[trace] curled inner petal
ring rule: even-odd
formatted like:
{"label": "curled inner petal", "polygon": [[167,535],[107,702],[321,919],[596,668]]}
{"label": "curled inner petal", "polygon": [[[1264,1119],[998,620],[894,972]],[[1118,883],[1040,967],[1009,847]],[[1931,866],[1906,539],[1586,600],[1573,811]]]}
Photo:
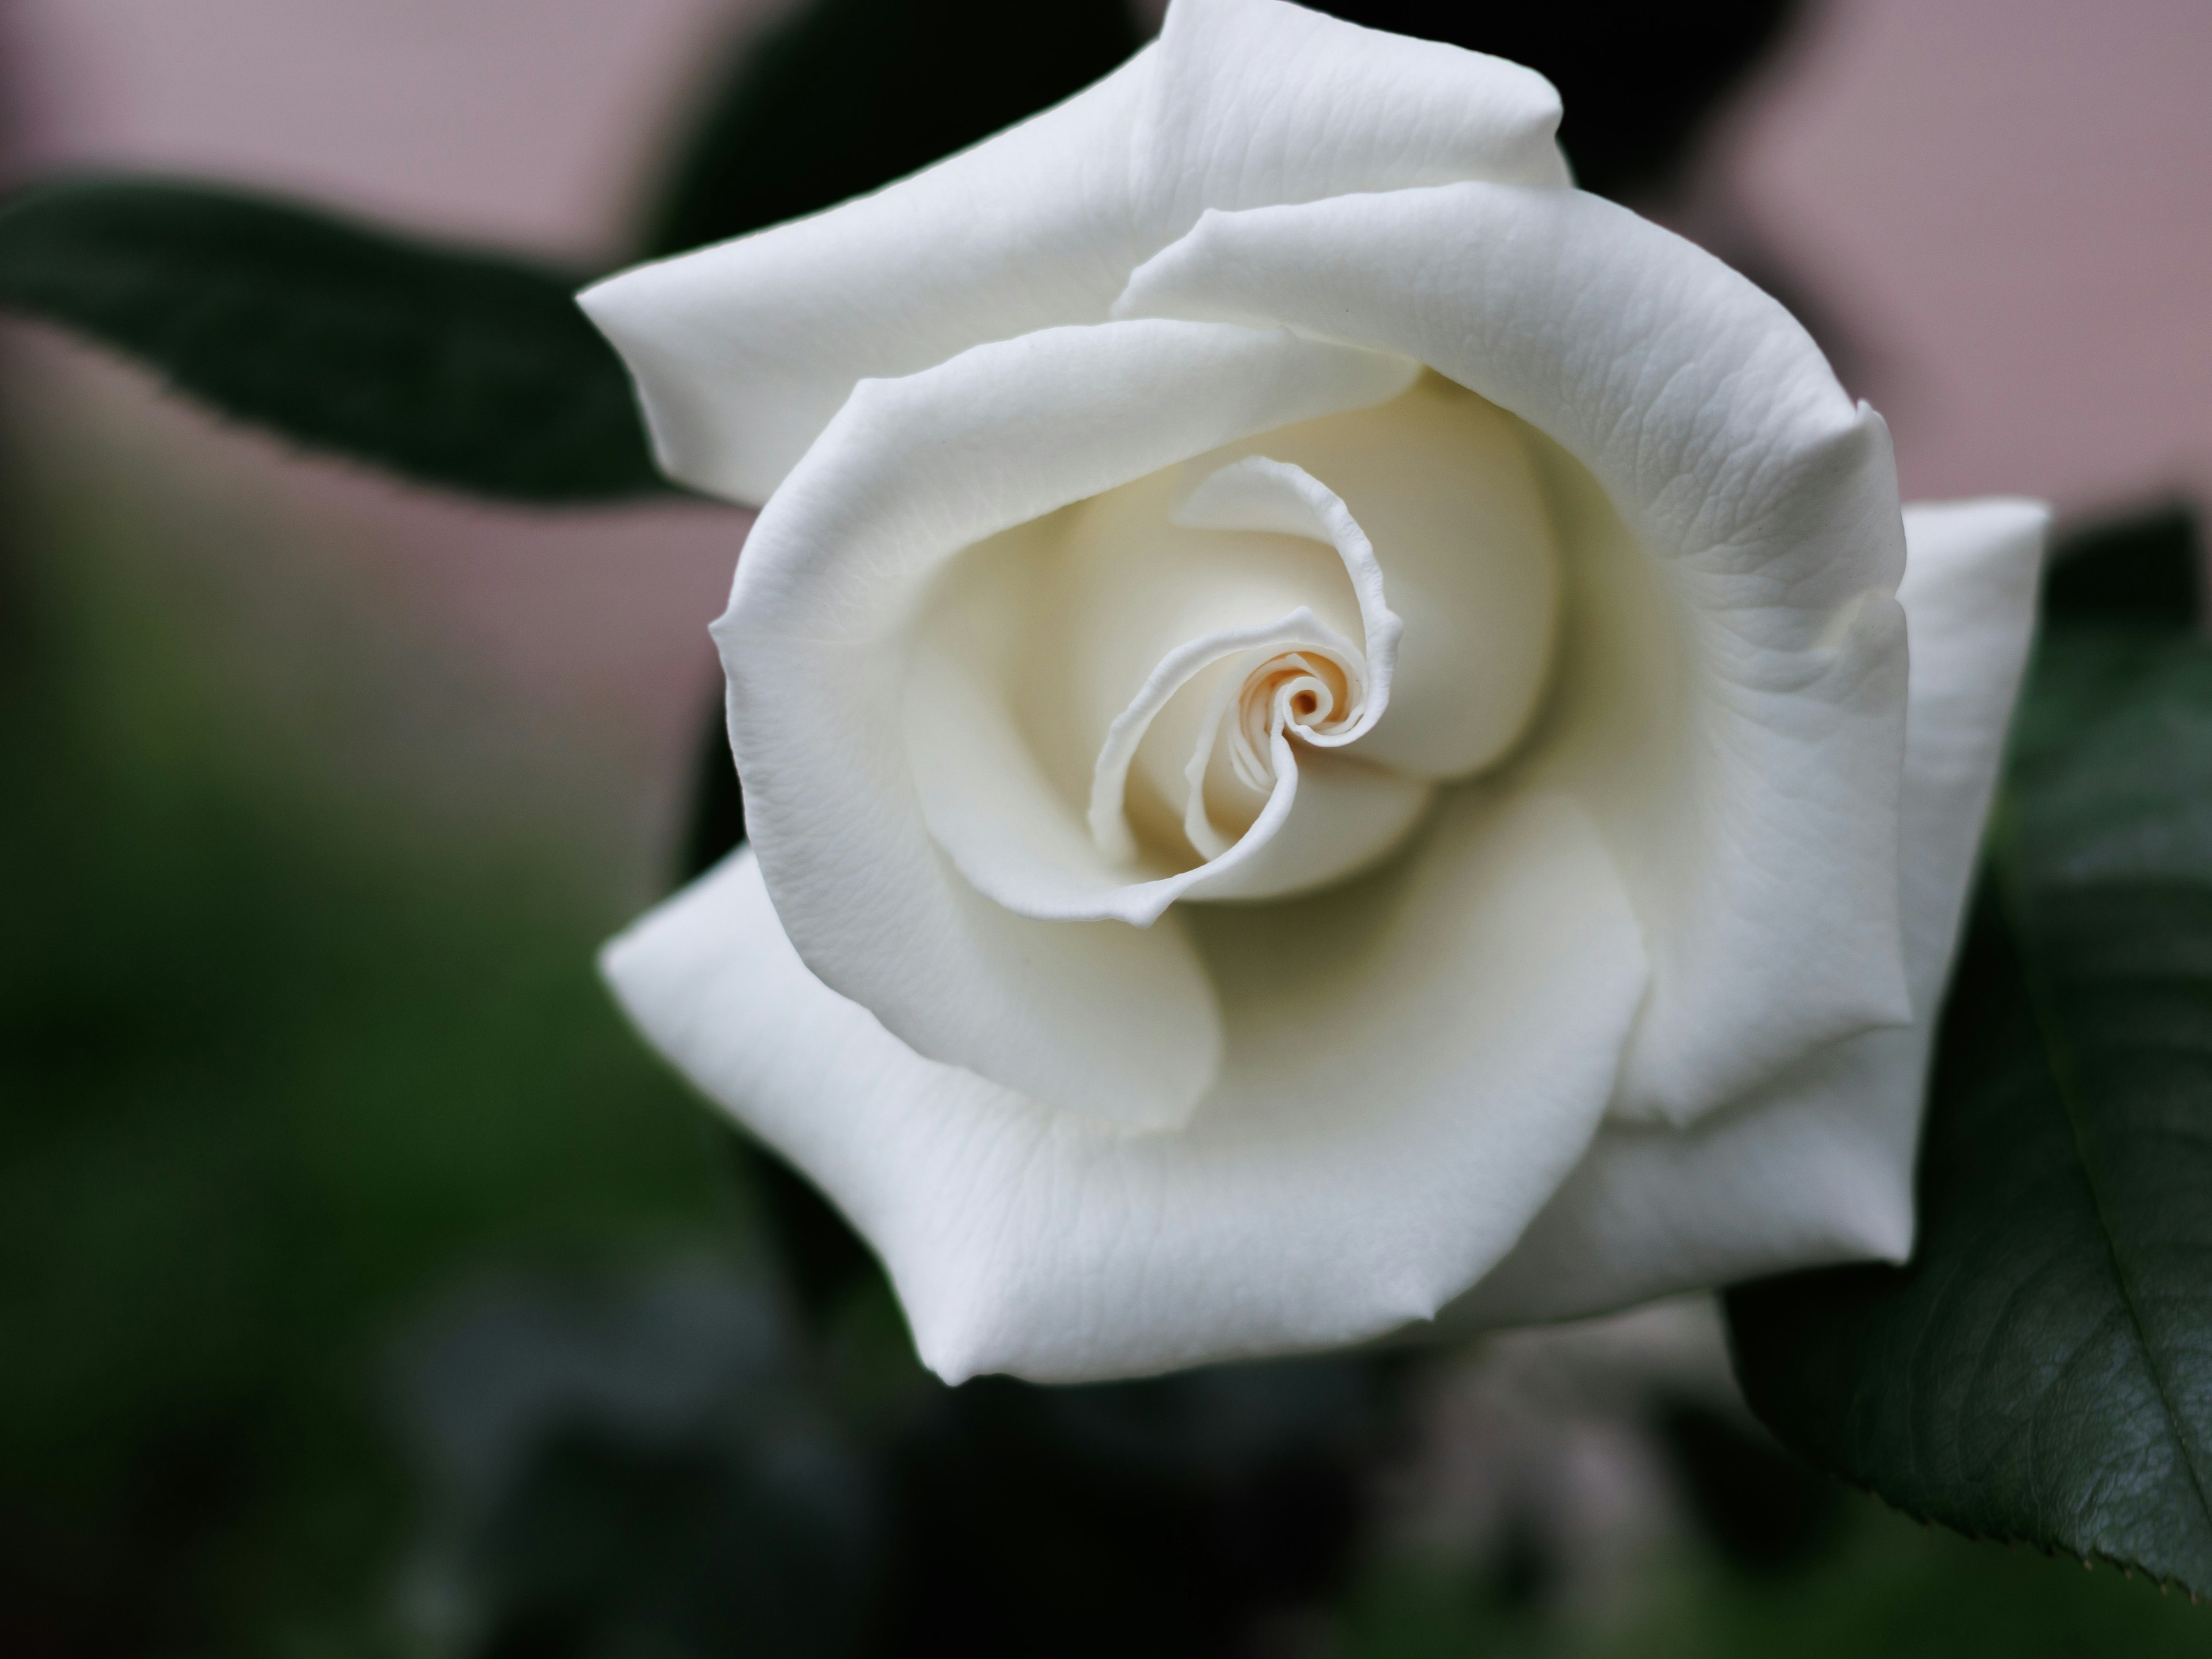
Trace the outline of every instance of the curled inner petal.
{"label": "curled inner petal", "polygon": [[[1251,825],[1249,821],[1237,833],[1224,833],[1217,824],[1206,798],[1208,774],[1224,752],[1230,774],[1245,789],[1260,797],[1270,796],[1279,781],[1274,741],[1289,733],[1312,744],[1327,744],[1358,720],[1365,673],[1359,654],[1347,647],[1334,653],[1316,649],[1250,653],[1218,682],[1200,722],[1198,740],[1182,775],[1187,793],[1182,829],[1194,848],[1206,860],[1220,858]],[[1236,721],[1227,720],[1232,700],[1237,704]],[[1219,740],[1225,727],[1230,735],[1226,744]]]}
{"label": "curled inner petal", "polygon": [[1340,498],[1304,468],[1263,456],[1251,456],[1221,467],[1207,475],[1174,512],[1175,522],[1194,527],[1259,531],[1303,537],[1335,548],[1358,603],[1367,667],[1371,672],[1372,703],[1363,703],[1359,716],[1337,740],[1346,743],[1372,726],[1386,708],[1404,622],[1387,606],[1382,570],[1370,541]]}
{"label": "curled inner petal", "polygon": [[[1318,749],[1347,745],[1370,729],[1386,709],[1395,648],[1404,626],[1385,603],[1382,575],[1372,546],[1340,499],[1302,468],[1257,455],[1218,466],[1201,477],[1171,515],[1183,526],[1287,534],[1334,546],[1358,602],[1364,640],[1355,645],[1303,606],[1271,626],[1224,630],[1188,641],[1168,653],[1109,729],[1094,769],[1088,818],[1095,842],[1107,858],[1127,863],[1139,852],[1128,808],[1129,768],[1160,714],[1209,673],[1212,680],[1188,761],[1180,769],[1182,830],[1191,848],[1210,866],[1249,838],[1248,855],[1275,834],[1288,816],[1297,766],[1286,738]],[[1250,799],[1235,834],[1224,830],[1208,805],[1207,779],[1218,760]],[[1404,816],[1403,791],[1385,790],[1391,799],[1382,816],[1395,823]],[[1371,857],[1370,837],[1354,836],[1360,858]],[[1333,869],[1298,878],[1297,885],[1341,873]]]}
{"label": "curled inner petal", "polygon": [[[1124,808],[1128,772],[1139,746],[1161,711],[1206,670],[1228,659],[1271,660],[1286,646],[1357,659],[1358,649],[1303,606],[1279,621],[1252,629],[1225,630],[1187,642],[1165,656],[1127,708],[1111,724],[1094,769],[1088,821],[1096,843],[1107,858],[1124,863],[1136,858],[1139,849]],[[1215,694],[1216,708],[1209,709],[1202,741],[1210,753],[1212,733],[1220,720],[1223,691],[1234,692],[1245,678],[1233,669]],[[1255,768],[1252,787],[1264,792],[1273,786],[1272,766]]]}
{"label": "curled inner petal", "polygon": [[[1522,439],[1503,414],[1457,389],[1426,382],[1366,416],[1287,426],[1106,491],[971,549],[933,601],[908,669],[909,754],[932,836],[978,894],[1032,920],[1109,919],[1149,927],[1176,902],[1282,898],[1346,879],[1402,846],[1446,781],[1481,770],[1510,750],[1532,717],[1551,653],[1558,571],[1551,531]],[[1382,556],[1414,618],[1410,628],[1385,597]]]}
{"label": "curled inner petal", "polygon": [[1335,717],[1340,706],[1353,702],[1351,682],[1360,664],[1339,662],[1325,655],[1291,652],[1268,660],[1246,681],[1240,701],[1239,720],[1231,747],[1231,762],[1251,787],[1262,787],[1261,751],[1274,734],[1286,730],[1311,743],[1328,743],[1330,729],[1345,724]]}

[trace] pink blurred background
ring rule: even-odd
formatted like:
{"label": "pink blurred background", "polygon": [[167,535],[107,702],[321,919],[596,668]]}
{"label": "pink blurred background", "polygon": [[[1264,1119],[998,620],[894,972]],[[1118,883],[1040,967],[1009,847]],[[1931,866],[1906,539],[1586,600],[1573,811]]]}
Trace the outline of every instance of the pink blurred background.
{"label": "pink blurred background", "polygon": [[[1818,10],[1722,124],[1684,196],[1654,210],[1726,253],[1753,250],[1832,323],[1849,380],[1891,417],[1909,496],[2027,492],[2077,514],[2212,486],[2212,18],[2202,0],[1836,0]],[[452,818],[552,830],[614,902],[634,902],[662,881],[713,668],[703,629],[720,607],[746,516],[688,506],[557,515],[477,507],[293,454],[161,396],[143,377],[39,330],[10,330],[13,422],[34,504],[54,521],[143,544],[146,564],[305,740],[368,787]],[[90,163],[219,176],[328,198],[392,222],[602,266],[617,257],[648,179],[712,73],[775,0],[16,0],[3,18],[14,174]]]}

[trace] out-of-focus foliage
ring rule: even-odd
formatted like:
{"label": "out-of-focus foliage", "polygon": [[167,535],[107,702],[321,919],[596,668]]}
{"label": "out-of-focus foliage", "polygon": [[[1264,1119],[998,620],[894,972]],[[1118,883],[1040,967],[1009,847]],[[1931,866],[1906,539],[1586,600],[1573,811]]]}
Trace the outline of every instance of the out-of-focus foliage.
{"label": "out-of-focus foliage", "polygon": [[1248,1650],[1272,1622],[1322,1610],[1349,1573],[1368,1495],[1365,1472],[1395,1415],[1396,1376],[1372,1360],[1336,1358],[1213,1369],[1137,1382],[1052,1390],[993,1377],[948,1390],[929,1386],[885,1455],[896,1531],[870,1655],[958,1652],[982,1656],[1210,1656]]}
{"label": "out-of-focus foliage", "polygon": [[1782,39],[1802,8],[1796,0],[1699,0],[1698,3],[1655,6],[1640,0],[1575,0],[1571,3],[1528,4],[1525,0],[1322,0],[1318,9],[1366,26],[1446,42],[1518,62],[1547,76],[1559,88],[1566,111],[1560,135],[1581,187],[1620,199],[1643,198],[1674,182],[1716,109]]}
{"label": "out-of-focus foliage", "polygon": [[0,204],[0,307],[64,325],[143,361],[182,390],[228,416],[429,483],[498,498],[569,503],[662,492],[624,368],[572,300],[580,278],[514,258],[435,245],[360,225],[313,208],[204,185],[129,179],[86,179],[38,184]]}
{"label": "out-of-focus foliage", "polygon": [[1912,1263],[1793,1276],[1735,1291],[1730,1304],[1741,1376],[1752,1404],[1795,1446],[1905,1509],[1968,1531],[2109,1560],[2201,1593],[2212,1592],[2212,645],[2196,634],[2196,547],[2185,518],[2171,513],[2109,531],[2058,565],[2053,609],[2018,725],[1979,898],[1946,1009],[1921,1171],[1919,1239]]}
{"label": "out-of-focus foliage", "polygon": [[0,867],[9,872],[0,944],[0,1652],[13,1656],[286,1651],[380,1605],[416,1521],[413,1487],[383,1425],[382,1350],[424,1297],[473,1262],[591,1261],[730,1237],[731,1218],[691,1105],[633,1042],[592,975],[592,949],[612,920],[535,847],[434,842],[369,811],[216,687],[221,671],[191,627],[188,574],[118,561],[110,548],[15,523],[5,548],[17,647],[0,683]]}
{"label": "out-of-focus foliage", "polygon": [[2070,535],[2046,576],[2041,600],[2045,625],[2124,626],[2167,632],[2184,632],[2204,621],[2204,569],[2197,515],[2188,504],[2179,502],[2081,528]]}
{"label": "out-of-focus foliage", "polygon": [[870,1609],[878,1503],[868,1468],[829,1411],[768,1290],[703,1263],[683,1263],[652,1273],[581,1285],[555,1281],[481,1285],[410,1342],[403,1374],[404,1418],[432,1492],[431,1533],[410,1573],[406,1600],[420,1635],[441,1652],[736,1655],[784,1659],[848,1653]]}
{"label": "out-of-focus foliage", "polygon": [[992,1376],[949,1390],[916,1365],[888,1283],[872,1255],[811,1186],[732,1131],[729,1138],[829,1394],[873,1454],[884,1510],[880,1572],[860,1654],[919,1653],[1207,1656],[1237,1650],[1272,1619],[1320,1609],[1350,1573],[1369,1499],[1370,1467],[1404,1417],[1405,1359],[1363,1355],[1222,1368],[1131,1382],[1048,1389]]}
{"label": "out-of-focus foliage", "polygon": [[903,176],[1060,100],[1109,72],[1138,47],[1134,8],[1125,0],[967,0],[957,4],[916,4],[914,0],[810,0],[757,44],[749,42],[708,103],[693,136],[672,169],[669,185],[645,240],[647,253],[675,252],[811,213]]}
{"label": "out-of-focus foliage", "polygon": [[1329,1659],[2075,1659],[2081,1656],[2195,1659],[2212,1651],[2212,1613],[2105,1567],[2086,1573],[2072,1561],[2051,1562],[2028,1547],[1998,1548],[1918,1524],[1865,1497],[1850,1495],[1830,1544],[1787,1571],[1763,1573],[1696,1549],[1656,1562],[1618,1606],[1569,1609],[1529,1599],[1507,1575],[1410,1554],[1376,1559],[1346,1594],[1319,1650]]}
{"label": "out-of-focus foliage", "polygon": [[[744,52],[708,103],[645,240],[648,252],[675,252],[811,213],[913,172],[1069,95],[1109,71],[1139,45],[1128,0],[1073,0],[1051,6],[984,0],[957,6],[918,6],[910,0],[814,0]],[[1714,107],[1784,33],[1799,9],[1794,0],[1722,0],[1661,9],[1608,0],[1536,7],[1452,0],[1330,0],[1320,9],[1362,25],[1447,42],[1528,64],[1559,85],[1569,111],[1564,137],[1583,187],[1620,198],[1671,183]]]}

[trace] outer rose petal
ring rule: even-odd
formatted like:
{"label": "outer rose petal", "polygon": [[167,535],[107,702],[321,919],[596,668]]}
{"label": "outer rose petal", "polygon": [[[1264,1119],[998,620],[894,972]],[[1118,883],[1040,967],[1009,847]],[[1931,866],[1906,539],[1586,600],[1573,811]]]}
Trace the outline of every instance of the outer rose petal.
{"label": "outer rose petal", "polygon": [[1899,594],[1909,620],[1912,659],[1903,821],[1906,944],[1916,1019],[1911,1028],[1873,1032],[1822,1052],[1721,1116],[1683,1132],[1616,1125],[1602,1133],[1587,1160],[1499,1268],[1454,1310],[1454,1317],[1492,1325],[1577,1316],[1671,1292],[1843,1260],[1905,1258],[1913,1237],[1912,1167],[1928,1058],[1970,876],[2033,627],[2045,510],[2033,502],[1994,500],[1905,509],[1910,557]]}
{"label": "outer rose petal", "polygon": [[1497,808],[1461,791],[1420,848],[1386,873],[1305,904],[1209,912],[1207,951],[1223,981],[1231,1046],[1220,1086],[1180,1133],[1122,1135],[1038,1106],[962,1070],[924,1060],[810,975],[787,941],[749,850],[742,850],[609,945],[602,968],[634,1020],[693,1080],[823,1186],[885,1260],[927,1364],[949,1380],[1001,1369],[1045,1382],[1134,1375],[1205,1361],[1352,1343],[1431,1314],[1498,1259],[1583,1153],[1600,1118],[1645,972],[1628,905],[1588,819],[1563,797],[1528,797]]}
{"label": "outer rose petal", "polygon": [[[1528,422],[1593,476],[1653,566],[1687,643],[1684,718],[1638,745],[1673,741],[1675,755],[1638,785],[1633,754],[1539,736],[1539,774],[1589,799],[1632,890],[1653,957],[1653,985],[1623,1073],[1619,1112],[1685,1121],[1740,1096],[1822,1044],[1910,1018],[1897,909],[1897,787],[1905,698],[1903,624],[1893,596],[1905,552],[1887,428],[1844,394],[1813,342],[1780,306],[1692,245],[1607,202],[1577,192],[1463,184],[1207,216],[1134,275],[1116,313],[1277,324],[1413,356]],[[1571,641],[1558,673],[1572,699]]]}
{"label": "outer rose petal", "polygon": [[1035,1099],[1121,1125],[1180,1122],[1212,1080],[1221,1039],[1212,994],[1175,915],[1146,932],[1118,921],[1034,921],[987,900],[956,872],[924,823],[902,720],[907,647],[933,582],[964,549],[1017,525],[1270,426],[1366,405],[1397,395],[1417,371],[1406,362],[1265,330],[1146,321],[1055,330],[983,346],[904,380],[864,382],[755,523],[716,636],[727,675],[730,730],[763,876],[790,938],[811,969],[921,1053],[977,1072]]}
{"label": "outer rose petal", "polygon": [[1158,42],[1074,99],[904,180],[823,213],[623,273],[586,291],[580,303],[620,349],[635,378],[663,468],[685,483],[745,501],[764,501],[860,380],[909,374],[977,344],[1058,325],[1104,321],[1131,269],[1187,231],[1205,209],[1313,200],[1335,192],[1475,179],[1564,185],[1568,177],[1553,138],[1560,114],[1557,93],[1535,73],[1495,58],[1364,29],[1273,0],[1176,0]]}

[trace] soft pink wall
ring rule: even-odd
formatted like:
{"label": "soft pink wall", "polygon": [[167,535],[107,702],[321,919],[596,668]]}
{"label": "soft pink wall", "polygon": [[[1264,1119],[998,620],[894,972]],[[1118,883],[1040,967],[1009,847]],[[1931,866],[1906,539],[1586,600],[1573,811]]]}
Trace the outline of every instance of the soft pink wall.
{"label": "soft pink wall", "polygon": [[326,198],[456,235],[599,259],[614,253],[640,178],[676,126],[682,105],[738,25],[774,9],[777,0],[11,0],[6,25],[22,166],[90,162],[161,167],[238,179]]}
{"label": "soft pink wall", "polygon": [[2051,496],[2065,507],[2094,508],[2166,487],[2212,492],[2212,4],[2187,0],[1842,0],[1827,7],[1752,100],[1717,166],[1726,185],[1803,282],[1871,347],[1867,391],[1892,419],[1907,491],[1924,496],[2010,490]]}

